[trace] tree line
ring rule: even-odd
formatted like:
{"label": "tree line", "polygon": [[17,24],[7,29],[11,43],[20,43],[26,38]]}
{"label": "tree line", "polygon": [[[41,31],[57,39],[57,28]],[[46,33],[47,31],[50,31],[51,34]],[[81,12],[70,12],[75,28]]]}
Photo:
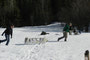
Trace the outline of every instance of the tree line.
{"label": "tree line", "polygon": [[90,1],[90,0],[0,0],[0,26],[6,26],[6,24],[11,23],[15,25],[16,26],[28,26],[43,25],[50,24],[50,23],[58,21],[59,22],[65,22],[67,23],[72,22],[73,24],[74,25],[80,27],[86,27],[86,31],[89,29],[87,28],[89,25],[90,19],[89,21],[90,17],[90,6],[89,8],[90,4],[89,5]]}

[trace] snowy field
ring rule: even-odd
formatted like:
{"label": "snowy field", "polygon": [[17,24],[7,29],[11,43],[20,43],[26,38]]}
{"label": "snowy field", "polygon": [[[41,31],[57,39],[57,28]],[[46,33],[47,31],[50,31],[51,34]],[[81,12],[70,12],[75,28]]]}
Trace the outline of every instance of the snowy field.
{"label": "snowy field", "polygon": [[[57,41],[58,37],[61,37],[62,36],[62,32],[61,32],[63,27],[62,27],[58,24],[52,24],[50,25],[44,26],[26,27],[15,28],[14,27],[13,32],[14,30],[13,37],[10,41],[10,42],[8,46],[5,46],[5,44],[6,42],[0,44],[0,60],[84,60],[84,54],[86,50],[89,50],[90,52],[90,33],[83,33],[79,35],[69,35],[68,37],[68,41],[66,42],[64,42],[64,39],[63,39],[58,42]],[[24,41],[25,37],[30,37],[28,38],[37,37],[44,37],[48,39],[48,42],[47,42],[43,44],[27,45],[24,44]],[[41,34],[40,36],[41,31],[45,31],[49,33],[49,34],[41,36]],[[2,32],[6,29],[4,28],[0,28],[0,34],[2,34]],[[4,38],[4,36],[0,36],[0,39],[3,40]]]}

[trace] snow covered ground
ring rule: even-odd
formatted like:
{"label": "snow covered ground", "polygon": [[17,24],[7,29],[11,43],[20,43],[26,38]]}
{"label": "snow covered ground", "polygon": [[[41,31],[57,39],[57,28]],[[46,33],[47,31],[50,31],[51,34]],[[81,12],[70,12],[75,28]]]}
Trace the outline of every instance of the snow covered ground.
{"label": "snow covered ground", "polygon": [[[89,50],[90,52],[90,33],[83,33],[79,35],[69,35],[68,37],[68,41],[66,42],[64,42],[64,39],[63,39],[58,42],[57,41],[58,37],[61,37],[62,35],[62,26],[61,29],[59,24],[57,24],[55,25],[40,26],[38,27],[39,26],[33,27],[28,27],[14,28],[13,31],[14,29],[13,37],[10,41],[9,45],[7,46],[5,46],[5,44],[6,42],[0,44],[0,60],[84,60],[84,54],[86,50]],[[47,42],[43,44],[27,45],[24,44],[24,41],[25,37],[44,37],[48,39],[48,42]],[[41,34],[40,36],[41,31],[47,31],[49,34],[41,36]],[[0,28],[0,33],[2,33],[5,29],[6,28]],[[0,40],[4,39],[4,36],[0,36]]]}

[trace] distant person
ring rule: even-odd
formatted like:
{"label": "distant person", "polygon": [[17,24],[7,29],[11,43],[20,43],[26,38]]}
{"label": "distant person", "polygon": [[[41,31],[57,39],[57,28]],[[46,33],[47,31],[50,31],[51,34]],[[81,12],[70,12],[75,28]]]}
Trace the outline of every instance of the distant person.
{"label": "distant person", "polygon": [[12,39],[12,35],[13,31],[12,29],[14,28],[14,25],[10,25],[12,26],[8,25],[5,30],[2,34],[2,37],[5,33],[5,40],[0,40],[0,43],[7,41],[6,44],[7,46],[9,44],[10,40],[10,34]]}
{"label": "distant person", "polygon": [[78,32],[77,27],[74,27],[73,31],[74,33],[74,35],[78,35]]}
{"label": "distant person", "polygon": [[50,33],[46,33],[45,31],[42,31],[40,35],[45,35]]}
{"label": "distant person", "polygon": [[81,30],[82,30],[80,26],[79,25],[78,30],[79,34],[81,34]]}
{"label": "distant person", "polygon": [[81,30],[79,30],[79,34],[81,34]]}
{"label": "distant person", "polygon": [[73,29],[72,23],[70,23],[69,27],[70,25],[69,31],[69,35],[72,35]]}
{"label": "distant person", "polygon": [[58,37],[58,41],[63,38],[65,38],[64,42],[65,41],[67,41],[67,37],[69,30],[70,27],[67,23],[63,29],[63,36],[59,38]]}

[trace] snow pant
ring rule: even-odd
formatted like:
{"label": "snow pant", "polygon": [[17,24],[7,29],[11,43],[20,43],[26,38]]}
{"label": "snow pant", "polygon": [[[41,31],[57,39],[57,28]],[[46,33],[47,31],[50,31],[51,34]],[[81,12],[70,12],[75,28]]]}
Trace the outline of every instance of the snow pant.
{"label": "snow pant", "polygon": [[10,39],[10,35],[5,34],[5,38],[7,39],[3,40],[0,40],[1,43],[7,41],[6,44],[7,46],[9,43]]}
{"label": "snow pant", "polygon": [[67,33],[69,33],[64,31],[63,34],[63,36],[59,38],[58,37],[58,41],[63,38],[65,38],[65,42],[67,39]]}

